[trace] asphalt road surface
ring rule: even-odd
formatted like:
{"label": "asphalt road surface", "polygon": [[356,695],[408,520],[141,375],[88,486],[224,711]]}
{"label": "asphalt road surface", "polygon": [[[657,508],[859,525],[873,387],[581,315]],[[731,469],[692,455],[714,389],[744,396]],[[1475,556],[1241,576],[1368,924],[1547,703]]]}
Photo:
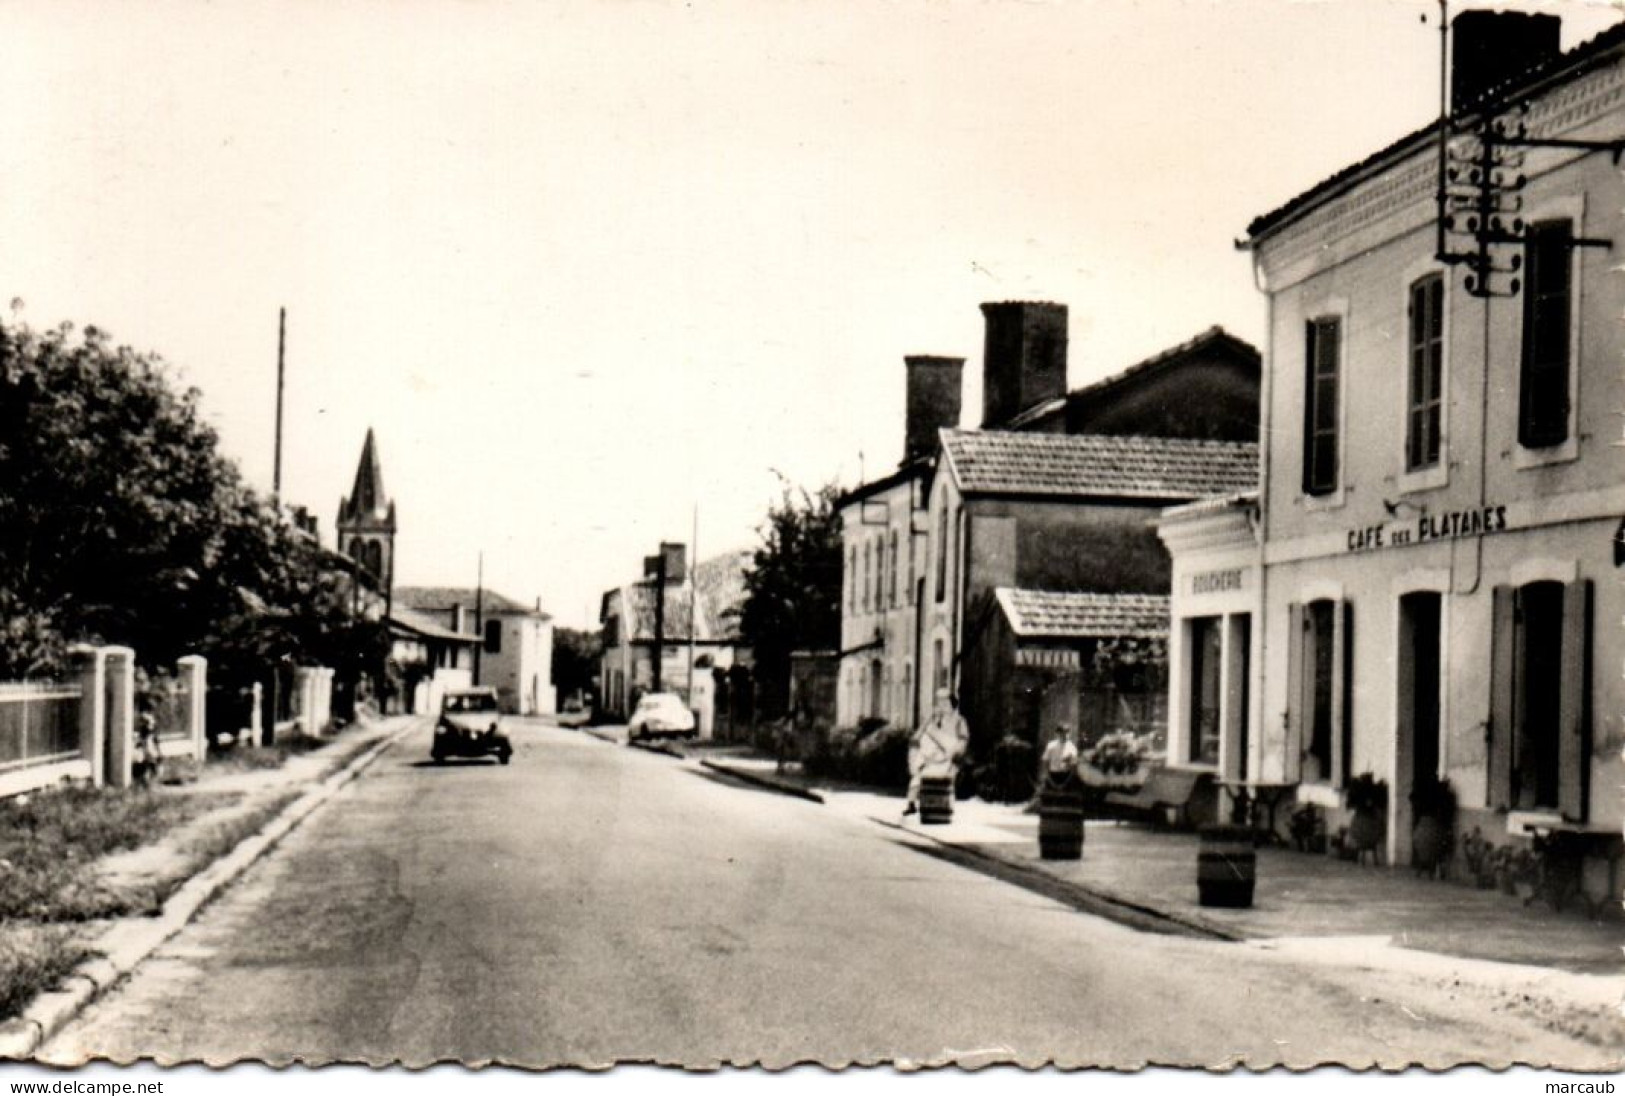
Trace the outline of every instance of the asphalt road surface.
{"label": "asphalt road surface", "polygon": [[228,1061],[504,1062],[531,1066],[646,1061],[689,1064],[895,1061],[1135,1066],[1146,1062],[1216,1066],[1535,1061],[1600,1067],[1617,1055],[1569,1038],[1533,1016],[1395,977],[1306,966],[1238,945],[1140,933],[922,854],[888,830],[808,803],[720,782],[660,756],[527,721],[515,723],[514,763],[429,765],[427,724],[414,729],[135,973],[41,1050],[45,1061],[74,1064],[87,1058]]}

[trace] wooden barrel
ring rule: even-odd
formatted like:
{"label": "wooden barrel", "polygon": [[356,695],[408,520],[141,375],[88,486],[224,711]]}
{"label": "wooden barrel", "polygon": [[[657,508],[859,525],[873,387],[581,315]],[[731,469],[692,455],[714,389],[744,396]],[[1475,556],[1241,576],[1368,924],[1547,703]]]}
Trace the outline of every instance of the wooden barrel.
{"label": "wooden barrel", "polygon": [[951,823],[953,811],[953,781],[951,777],[922,777],[920,784],[920,822],[925,825],[946,824]]}
{"label": "wooden barrel", "polygon": [[1081,858],[1084,837],[1083,820],[1083,803],[1081,791],[1073,787],[1046,787],[1041,793],[1039,807],[1039,848],[1041,858],[1047,860],[1076,860]]}
{"label": "wooden barrel", "polygon": [[1229,826],[1207,826],[1200,829],[1197,877],[1200,905],[1207,907],[1246,908],[1252,907],[1256,875],[1256,859],[1252,832],[1245,827]]}

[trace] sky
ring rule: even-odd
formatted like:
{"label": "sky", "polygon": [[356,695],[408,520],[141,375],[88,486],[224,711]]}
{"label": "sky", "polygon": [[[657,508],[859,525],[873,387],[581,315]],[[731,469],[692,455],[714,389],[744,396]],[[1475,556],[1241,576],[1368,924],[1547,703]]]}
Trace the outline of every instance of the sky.
{"label": "sky", "polygon": [[[1251,219],[1437,114],[1438,42],[1434,0],[983,0],[726,0],[686,3],[640,0],[149,3],[0,0],[0,294],[34,327],[93,324],[171,363],[252,483],[268,491],[272,480],[278,308],[288,309],[284,499],[313,509],[327,539],[369,426],[376,431],[386,487],[399,506],[398,583],[473,585],[482,551],[487,585],[577,626],[595,626],[601,592],[633,577],[660,540],[688,541],[697,508],[699,556],[747,546],[782,485],[854,484],[892,469],[902,454],[905,354],[966,357],[965,425],[980,415],[981,302],[1040,298],[1070,305],[1072,387],[1109,375],[1215,324],[1259,344],[1265,303],[1235,242]],[[1565,48],[1621,18],[1605,4],[1542,4],[1564,18]]]}

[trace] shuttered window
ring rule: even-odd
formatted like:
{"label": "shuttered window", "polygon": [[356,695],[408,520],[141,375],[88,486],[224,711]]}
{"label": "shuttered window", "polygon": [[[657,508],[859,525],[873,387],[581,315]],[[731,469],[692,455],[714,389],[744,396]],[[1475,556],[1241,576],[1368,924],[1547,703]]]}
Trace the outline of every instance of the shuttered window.
{"label": "shuttered window", "polygon": [[1306,326],[1306,365],[1303,443],[1303,492],[1309,495],[1321,495],[1333,493],[1338,485],[1339,459],[1341,321],[1335,317],[1311,320]]}
{"label": "shuttered window", "polygon": [[1434,274],[1415,282],[1410,290],[1408,347],[1409,358],[1407,436],[1407,470],[1411,471],[1434,466],[1439,461],[1442,432],[1442,410],[1444,321],[1443,314],[1444,284],[1442,276]]}
{"label": "shuttered window", "polygon": [[1567,441],[1569,434],[1570,393],[1572,222],[1563,220],[1534,224],[1527,233],[1524,258],[1525,274],[1522,356],[1521,360],[1519,442],[1526,447],[1547,447]]}
{"label": "shuttered window", "polygon": [[1590,733],[1589,690],[1591,616],[1590,582],[1582,580],[1571,583],[1539,582],[1520,587],[1497,587],[1493,594],[1491,706],[1489,733],[1489,806],[1498,810],[1556,811],[1572,822],[1586,822],[1588,811]]}

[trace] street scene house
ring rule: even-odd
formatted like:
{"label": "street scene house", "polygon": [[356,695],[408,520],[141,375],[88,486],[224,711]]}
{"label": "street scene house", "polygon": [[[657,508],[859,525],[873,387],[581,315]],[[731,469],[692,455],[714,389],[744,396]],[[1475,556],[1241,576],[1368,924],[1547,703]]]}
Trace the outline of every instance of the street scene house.
{"label": "street scene house", "polygon": [[1625,286],[1617,270],[1625,182],[1609,154],[1625,136],[1625,36],[1616,29],[1562,55],[1556,17],[1470,12],[1455,20],[1451,133],[1427,126],[1253,221],[1245,241],[1270,307],[1261,493],[1169,512],[1161,530],[1175,557],[1172,764],[1213,768],[1233,782],[1293,787],[1297,801],[1324,810],[1334,830],[1346,821],[1349,784],[1365,773],[1387,784],[1385,855],[1396,864],[1412,860],[1414,834],[1441,778],[1453,794],[1455,844],[1563,848],[1581,859],[1590,895],[1614,893],[1625,739],[1618,542],[1625,505],[1619,450]]}
{"label": "street scene house", "polygon": [[472,635],[480,647],[470,675],[472,685],[496,688],[503,711],[523,715],[550,714],[556,710],[556,696],[552,681],[552,618],[537,602],[529,606],[495,591],[464,588],[403,586],[394,589],[394,605],[431,619],[455,633]]}
{"label": "street scene house", "polygon": [[[738,615],[744,594],[744,575],[752,557],[749,551],[732,551],[704,559],[690,570],[687,566],[687,545],[662,545],[666,558],[664,584],[652,575],[605,591],[601,599],[600,621],[604,639],[601,676],[604,709],[611,715],[623,718],[631,713],[642,694],[656,690],[655,657],[660,650],[659,691],[676,693],[698,711],[699,734],[708,738],[714,728],[719,677],[726,683],[732,671],[748,667],[749,653],[739,634]],[[656,587],[661,587],[663,612],[657,614]]]}

